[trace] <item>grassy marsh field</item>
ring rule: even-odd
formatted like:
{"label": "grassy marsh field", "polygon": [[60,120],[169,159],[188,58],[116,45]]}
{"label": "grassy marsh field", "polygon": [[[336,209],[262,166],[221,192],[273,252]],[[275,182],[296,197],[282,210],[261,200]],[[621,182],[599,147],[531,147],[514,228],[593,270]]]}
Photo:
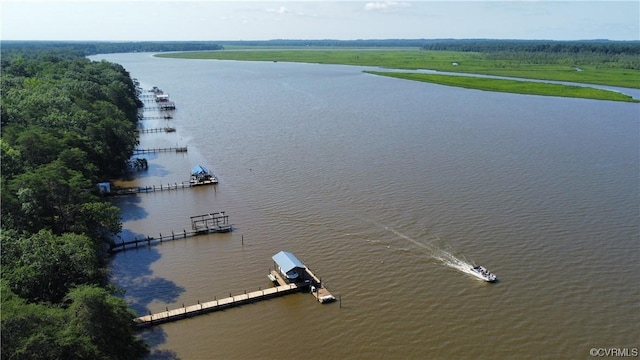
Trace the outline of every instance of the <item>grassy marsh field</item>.
{"label": "grassy marsh field", "polygon": [[593,99],[617,101],[636,102],[640,102],[627,95],[606,90],[592,88],[584,86],[574,86],[537,82],[481,78],[475,77],[409,73],[364,71],[367,73],[403,79],[427,82],[450,86],[489,91],[536,95]]}
{"label": "grassy marsh field", "polygon": [[[481,53],[449,51],[428,51],[404,48],[360,48],[356,49],[332,48],[285,48],[281,49],[252,48],[248,47],[214,51],[158,54],[158,57],[255,61],[276,61],[371,66],[393,69],[404,69],[409,70],[424,69],[451,72],[525,78],[530,79],[561,81],[632,88],[640,88],[640,71],[621,68],[604,64],[574,65],[571,60],[542,62],[538,59],[501,59],[494,55]],[[628,96],[608,91],[572,86],[544,84],[533,84],[521,81],[452,76],[453,79],[445,79],[441,76],[415,76],[416,74],[404,74],[375,72],[375,74],[399,77],[411,80],[434,82],[441,84],[486,90],[554,96],[562,96],[619,101],[637,101]]]}

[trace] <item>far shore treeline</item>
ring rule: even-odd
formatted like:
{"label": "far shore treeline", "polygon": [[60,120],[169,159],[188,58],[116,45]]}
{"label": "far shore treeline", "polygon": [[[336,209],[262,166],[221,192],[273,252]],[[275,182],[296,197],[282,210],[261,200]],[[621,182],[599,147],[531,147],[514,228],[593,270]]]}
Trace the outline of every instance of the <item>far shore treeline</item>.
{"label": "far shore treeline", "polygon": [[32,41],[6,40],[0,41],[1,51],[26,50],[36,47],[40,49],[50,49],[81,52],[85,55],[112,53],[143,52],[187,51],[225,50],[225,46],[262,47],[315,47],[326,48],[330,47],[347,48],[417,48],[423,50],[492,53],[510,52],[584,54],[625,55],[640,56],[640,41],[584,40],[508,40],[486,39],[397,39],[321,40],[303,40],[277,39],[273,40],[180,41],[140,41],[136,42],[124,41]]}
{"label": "far shore treeline", "polygon": [[136,82],[122,66],[104,61],[89,61],[85,56],[102,53],[191,51],[207,51],[246,47],[287,48],[410,48],[414,50],[472,52],[488,54],[536,54],[526,58],[543,60],[561,53],[563,58],[588,54],[597,60],[598,66],[629,69],[635,74],[640,67],[640,41],[589,41],[435,40],[390,40],[311,40],[151,42],[0,41],[0,86],[1,214],[0,233],[1,359],[141,359],[149,353],[149,347],[135,335],[135,315],[122,298],[122,290],[109,283],[107,249],[112,237],[122,230],[120,210],[101,197],[96,183],[123,175],[137,142],[136,128],[140,103]]}

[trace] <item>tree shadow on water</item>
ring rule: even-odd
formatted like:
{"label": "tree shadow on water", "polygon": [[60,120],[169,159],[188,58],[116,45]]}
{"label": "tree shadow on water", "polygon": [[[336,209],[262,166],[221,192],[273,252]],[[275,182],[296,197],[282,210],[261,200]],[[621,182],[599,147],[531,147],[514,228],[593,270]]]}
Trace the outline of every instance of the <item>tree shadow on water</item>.
{"label": "tree shadow on water", "polygon": [[124,222],[136,220],[140,220],[148,217],[149,213],[143,208],[139,205],[141,201],[140,197],[136,195],[129,195],[117,198],[113,200],[113,204],[120,208],[121,218],[122,216],[122,222]]}
{"label": "tree shadow on water", "polygon": [[172,174],[167,168],[159,164],[149,163],[147,170],[136,172],[136,178],[140,179],[144,178],[155,177],[166,177]]}
{"label": "tree shadow on water", "polygon": [[151,247],[144,246],[138,249],[132,249],[117,253],[111,263],[111,281],[117,286],[125,291],[124,298],[132,309],[140,316],[145,315],[149,313],[149,306],[152,302],[157,301],[168,303],[172,303],[176,301],[180,295],[186,290],[172,281],[160,277],[154,276],[150,265],[159,260],[161,256],[158,250]]}
{"label": "tree shadow on water", "polygon": [[140,338],[151,347],[151,353],[145,359],[152,360],[175,360],[180,359],[175,352],[171,350],[153,349],[157,346],[166,342],[166,332],[162,328],[157,327],[151,328],[144,331],[140,334]]}

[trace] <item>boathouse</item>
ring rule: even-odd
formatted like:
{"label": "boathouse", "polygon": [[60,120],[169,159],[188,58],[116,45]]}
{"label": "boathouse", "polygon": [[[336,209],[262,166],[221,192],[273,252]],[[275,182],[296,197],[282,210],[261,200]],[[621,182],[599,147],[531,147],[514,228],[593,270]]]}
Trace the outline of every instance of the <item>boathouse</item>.
{"label": "boathouse", "polygon": [[295,282],[303,279],[306,273],[306,266],[298,259],[292,254],[285,251],[281,251],[272,257],[276,265],[276,270],[280,272],[280,274],[288,280],[288,281]]}
{"label": "boathouse", "polygon": [[194,180],[199,181],[210,180],[211,178],[211,174],[207,168],[203,166],[199,165],[198,165],[194,167],[193,167],[191,172],[191,176],[192,176]]}

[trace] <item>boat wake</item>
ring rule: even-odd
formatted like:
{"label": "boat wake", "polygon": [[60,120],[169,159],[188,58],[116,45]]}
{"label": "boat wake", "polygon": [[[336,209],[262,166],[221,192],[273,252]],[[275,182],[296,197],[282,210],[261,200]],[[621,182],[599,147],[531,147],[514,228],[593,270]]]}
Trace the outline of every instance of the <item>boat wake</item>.
{"label": "boat wake", "polygon": [[454,255],[451,251],[448,251],[438,244],[442,240],[437,236],[430,236],[424,241],[419,241],[408,236],[388,226],[369,220],[371,222],[380,227],[407,241],[412,243],[428,251],[429,255],[434,259],[439,261],[446,266],[464,273],[472,275],[477,277],[477,273],[472,270],[474,266],[472,263],[463,257]]}
{"label": "boat wake", "polygon": [[434,254],[432,254],[432,257],[440,261],[445,265],[452,268],[460,271],[464,273],[470,274],[476,276],[476,273],[471,269],[475,266],[470,262],[457,257],[449,252],[443,250],[439,250]]}

